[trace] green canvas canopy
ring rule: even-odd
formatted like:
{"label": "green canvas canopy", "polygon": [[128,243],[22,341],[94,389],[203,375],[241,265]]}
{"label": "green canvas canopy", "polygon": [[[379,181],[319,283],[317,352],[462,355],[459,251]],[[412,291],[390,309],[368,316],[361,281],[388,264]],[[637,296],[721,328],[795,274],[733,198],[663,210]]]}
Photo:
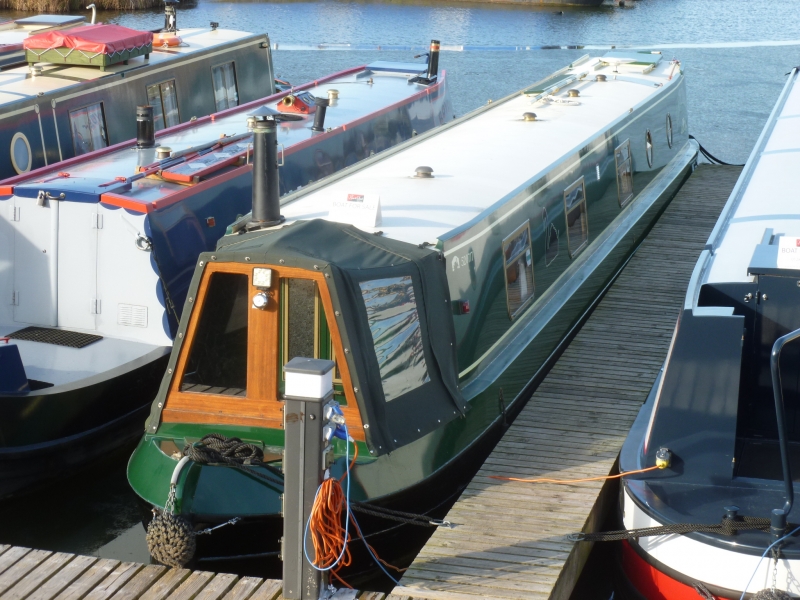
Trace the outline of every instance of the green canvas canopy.
{"label": "green canvas canopy", "polygon": [[[201,254],[188,296],[195,296],[203,269],[199,264],[231,262],[280,265],[325,273],[335,314],[344,345],[349,351],[345,357],[349,368],[369,448],[374,455],[384,454],[416,440],[466,412],[468,405],[459,391],[454,329],[444,260],[440,252],[364,232],[352,226],[319,219],[308,221],[299,221],[285,227],[226,236],[218,244],[216,252]],[[148,420],[147,432],[155,432],[169,383],[165,378]],[[178,339],[170,360],[173,371],[182,340]],[[191,311],[187,306],[180,329],[184,331]]]}

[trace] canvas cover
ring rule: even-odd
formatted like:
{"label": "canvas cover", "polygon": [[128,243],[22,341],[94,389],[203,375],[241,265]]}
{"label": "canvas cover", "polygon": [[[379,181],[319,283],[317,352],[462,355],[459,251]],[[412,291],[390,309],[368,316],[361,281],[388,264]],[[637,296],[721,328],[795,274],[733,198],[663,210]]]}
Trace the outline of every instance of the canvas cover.
{"label": "canvas cover", "polygon": [[153,39],[153,33],[134,30],[117,25],[109,24],[97,24],[69,29],[44,32],[29,36],[24,42],[24,49],[41,50],[56,48],[69,48],[91,54],[104,54],[111,55],[121,51],[137,49],[152,43]]}
{"label": "canvas cover", "polygon": [[[352,226],[319,219],[296,222],[284,228],[227,236],[219,242],[213,261],[281,265],[325,273],[344,346],[350,350],[346,357],[364,424],[367,443],[376,456],[414,441],[465,413],[468,407],[459,390],[455,338],[444,260],[439,252],[364,232]],[[150,434],[159,422],[161,409],[169,384],[165,378],[145,429]],[[197,268],[188,295],[195,296],[202,270]],[[170,367],[174,370],[179,348],[179,339],[170,359]],[[213,253],[203,253],[198,260],[207,264]],[[182,317],[187,320],[191,311],[187,307]],[[391,294],[379,294],[379,289],[392,290]]]}

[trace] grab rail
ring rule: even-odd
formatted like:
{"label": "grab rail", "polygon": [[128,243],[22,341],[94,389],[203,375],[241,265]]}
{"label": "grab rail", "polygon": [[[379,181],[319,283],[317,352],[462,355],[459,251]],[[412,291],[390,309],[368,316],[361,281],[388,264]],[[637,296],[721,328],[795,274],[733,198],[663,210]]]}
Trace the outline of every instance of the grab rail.
{"label": "grab rail", "polygon": [[788,449],[788,442],[785,427],[785,415],[779,363],[781,352],[785,344],[800,338],[800,328],[777,339],[773,345],[770,360],[770,365],[778,428],[785,493],[785,502],[782,509],[784,517],[788,517],[793,505],[794,493]]}

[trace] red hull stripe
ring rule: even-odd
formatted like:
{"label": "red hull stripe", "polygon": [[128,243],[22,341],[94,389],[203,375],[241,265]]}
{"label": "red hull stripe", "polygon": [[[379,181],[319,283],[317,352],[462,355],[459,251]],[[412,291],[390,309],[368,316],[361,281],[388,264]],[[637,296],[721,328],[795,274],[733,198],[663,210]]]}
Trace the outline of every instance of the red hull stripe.
{"label": "red hull stripe", "polygon": [[[640,594],[649,600],[698,600],[700,597],[695,589],[670,577],[646,562],[631,546],[625,539],[622,543],[622,568],[627,578]],[[719,600],[732,600],[722,597],[715,597]]]}

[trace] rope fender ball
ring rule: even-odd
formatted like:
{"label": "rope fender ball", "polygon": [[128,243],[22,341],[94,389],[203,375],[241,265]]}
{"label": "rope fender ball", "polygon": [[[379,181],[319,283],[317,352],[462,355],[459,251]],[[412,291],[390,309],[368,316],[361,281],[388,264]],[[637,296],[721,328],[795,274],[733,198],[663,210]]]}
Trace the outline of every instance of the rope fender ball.
{"label": "rope fender ball", "polygon": [[791,600],[791,596],[786,592],[781,590],[763,589],[755,594],[753,597],[753,600]]}
{"label": "rope fender ball", "polygon": [[192,524],[184,517],[167,512],[161,512],[154,510],[154,516],[147,528],[146,539],[150,555],[160,563],[175,568],[183,567],[193,558],[196,548],[196,539]]}

